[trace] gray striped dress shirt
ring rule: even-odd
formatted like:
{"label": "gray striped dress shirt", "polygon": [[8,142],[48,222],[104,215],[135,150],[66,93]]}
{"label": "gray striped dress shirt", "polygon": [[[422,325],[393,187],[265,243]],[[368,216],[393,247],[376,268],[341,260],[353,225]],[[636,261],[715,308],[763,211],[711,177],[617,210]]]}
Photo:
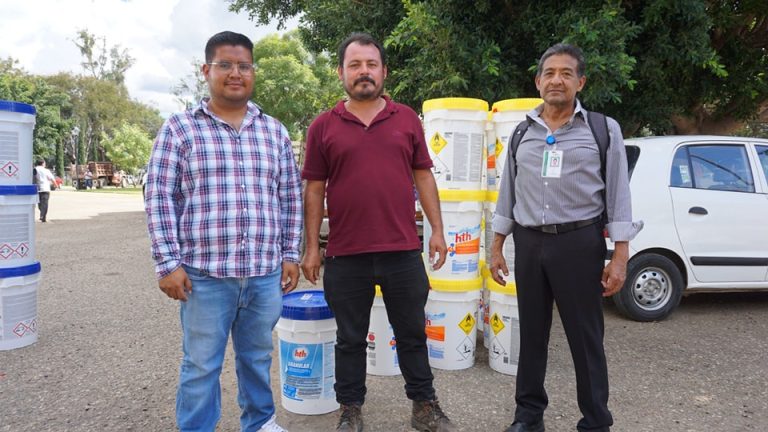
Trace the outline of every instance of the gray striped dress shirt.
{"label": "gray striped dress shirt", "polygon": [[[599,149],[587,121],[586,112],[577,99],[575,113],[568,122],[553,133],[540,116],[543,104],[527,114],[532,122],[520,143],[516,155],[517,165],[509,152],[507,157],[501,181],[496,210],[492,223],[493,232],[509,236],[515,223],[525,226],[536,226],[565,223],[592,219],[602,214],[604,206],[602,192],[604,188],[607,207],[607,230],[612,241],[630,241],[642,228],[643,222],[632,222],[631,204],[626,154],[620,127],[614,119],[608,118],[610,143],[606,156],[606,182],[602,181]],[[542,158],[545,150],[559,150],[563,152],[560,178],[542,178]],[[555,145],[548,145],[545,140],[550,133],[556,140]],[[511,136],[506,151],[511,152]]]}

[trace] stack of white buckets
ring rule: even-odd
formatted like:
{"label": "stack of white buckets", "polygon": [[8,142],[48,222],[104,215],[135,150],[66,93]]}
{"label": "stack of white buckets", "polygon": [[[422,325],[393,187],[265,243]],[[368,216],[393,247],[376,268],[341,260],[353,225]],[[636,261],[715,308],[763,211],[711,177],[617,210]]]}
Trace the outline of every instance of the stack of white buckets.
{"label": "stack of white buckets", "polygon": [[40,278],[40,265],[35,258],[34,206],[38,201],[37,189],[33,181],[32,145],[35,120],[35,107],[23,103],[0,100],[0,351],[23,347],[35,343],[38,337],[37,318],[37,290]]}
{"label": "stack of white buckets", "polygon": [[483,156],[488,103],[482,100],[466,98],[444,98],[425,101],[423,105],[424,123],[427,144],[434,166],[433,170],[440,195],[443,224],[443,233],[448,249],[444,267],[433,271],[428,255],[432,228],[426,218],[424,224],[424,255],[431,288],[426,307],[426,331],[430,365],[439,369],[455,370],[468,368],[474,365],[478,323],[478,306],[483,286],[480,270],[483,202],[485,198],[483,183]]}
{"label": "stack of white buckets", "polygon": [[[504,252],[510,272],[506,286],[500,286],[491,279],[484,262],[490,262],[490,248],[493,237],[491,222],[496,203],[497,189],[506,159],[508,138],[519,122],[524,120],[527,112],[541,103],[541,99],[512,99],[495,103],[489,113],[486,101],[467,98],[445,98],[425,101],[423,108],[425,132],[440,196],[445,239],[448,246],[448,254],[444,267],[434,272],[426,261],[432,287],[426,307],[427,335],[430,363],[434,368],[454,370],[471,367],[474,363],[477,331],[483,331],[485,347],[489,349],[489,363],[494,370],[507,374],[516,374],[519,345],[519,331],[514,274],[514,250],[511,235],[505,243]],[[425,218],[424,229],[425,261],[428,256],[428,244],[431,228]]]}

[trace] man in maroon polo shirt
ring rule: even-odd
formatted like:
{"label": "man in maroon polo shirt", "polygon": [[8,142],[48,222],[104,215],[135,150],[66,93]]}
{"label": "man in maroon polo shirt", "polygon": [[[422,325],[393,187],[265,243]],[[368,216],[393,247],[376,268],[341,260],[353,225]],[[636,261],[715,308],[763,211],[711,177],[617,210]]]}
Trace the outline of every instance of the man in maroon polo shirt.
{"label": "man in maroon polo shirt", "polygon": [[363,431],[361,409],[366,393],[366,338],[375,285],[380,284],[389,320],[394,330],[399,364],[404,377],[407,397],[413,401],[411,425],[422,431],[446,432],[456,430],[437,402],[426,344],[424,308],[429,290],[415,223],[414,184],[418,192],[423,210],[435,232],[429,240],[430,259],[436,269],[443,265],[447,249],[443,236],[438,194],[420,120],[414,111],[383,96],[383,83],[387,74],[385,53],[380,43],[367,34],[354,33],[339,45],[338,75],[349,98],[318,117],[308,129],[306,158],[302,175],[307,182],[305,193],[305,224],[307,248],[301,267],[305,276],[312,284],[318,280],[320,268],[319,233],[326,194],[330,229],[323,278],[326,299],[335,316],[338,329],[335,349],[336,395],[342,409],[337,431]]}

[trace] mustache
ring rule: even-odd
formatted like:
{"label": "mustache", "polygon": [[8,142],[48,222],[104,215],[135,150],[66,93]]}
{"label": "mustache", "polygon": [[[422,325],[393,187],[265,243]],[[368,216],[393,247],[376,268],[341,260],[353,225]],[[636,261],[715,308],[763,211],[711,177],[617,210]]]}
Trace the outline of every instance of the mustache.
{"label": "mustache", "polygon": [[354,81],[354,85],[356,85],[363,82],[368,82],[372,84],[372,85],[376,85],[376,82],[371,77],[367,76],[362,76]]}

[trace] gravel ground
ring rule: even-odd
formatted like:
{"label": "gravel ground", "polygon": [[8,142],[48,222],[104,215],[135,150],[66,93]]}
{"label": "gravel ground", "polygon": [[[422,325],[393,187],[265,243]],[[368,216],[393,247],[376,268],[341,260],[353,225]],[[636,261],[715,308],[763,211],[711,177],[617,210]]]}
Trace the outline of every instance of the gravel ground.
{"label": "gravel ground", "polygon": [[[39,341],[30,347],[0,352],[0,431],[174,431],[174,401],[180,355],[178,306],[156,288],[140,195],[115,195],[58,191],[51,196],[50,224],[37,224],[37,255],[44,269],[38,297]],[[614,431],[768,431],[768,293],[743,294],[703,294],[684,298],[680,307],[666,322],[638,323],[621,318],[611,305],[606,306],[606,345],[611,381],[611,408],[615,418]],[[514,379],[490,370],[485,352],[479,351],[475,367],[461,371],[434,371],[436,389],[445,409],[463,431],[500,431],[512,420]],[[549,431],[573,431],[580,416],[576,403],[573,369],[560,322],[556,320],[552,333],[547,386],[551,402],[544,418]],[[368,398],[364,411],[367,431],[408,431],[409,406],[400,377],[368,377]],[[234,369],[231,350],[226,357],[222,379],[222,417],[218,431],[239,430]],[[337,415],[302,416],[285,411],[278,402],[278,421],[292,432],[333,430]],[[273,389],[279,402],[279,380],[273,365]]]}

